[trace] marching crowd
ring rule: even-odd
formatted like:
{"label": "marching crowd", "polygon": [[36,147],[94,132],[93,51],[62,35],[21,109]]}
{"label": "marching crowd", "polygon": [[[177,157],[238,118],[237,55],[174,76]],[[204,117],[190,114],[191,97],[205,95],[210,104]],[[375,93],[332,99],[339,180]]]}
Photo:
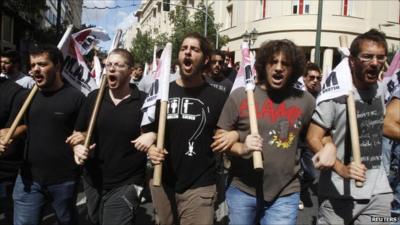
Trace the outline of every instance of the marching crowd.
{"label": "marching crowd", "polygon": [[[78,187],[82,182],[86,199],[87,217],[91,224],[102,225],[142,224],[136,217],[144,187],[149,189],[159,225],[215,224],[219,214],[226,214],[231,225],[276,224],[296,224],[298,212],[302,205],[301,193],[319,176],[319,207],[316,224],[389,224],[397,221],[396,213],[400,212],[400,196],[397,192],[399,180],[400,94],[398,89],[385,104],[384,97],[387,86],[378,78],[387,59],[388,49],[384,34],[373,29],[356,37],[350,45],[348,60],[351,76],[345,79],[352,83],[355,100],[362,164],[353,162],[347,113],[346,95],[316,103],[316,98],[320,94],[322,75],[317,65],[307,62],[303,51],[290,40],[274,40],[263,43],[257,51],[254,66],[257,76],[254,94],[258,134],[250,133],[249,107],[245,88],[232,89],[237,70],[226,68],[224,53],[213,49],[206,38],[197,33],[189,33],[182,40],[178,54],[178,65],[170,81],[164,141],[164,149],[157,148],[158,117],[151,124],[141,125],[143,114],[141,108],[151,87],[150,75],[143,75],[143,66],[137,64],[129,51],[118,48],[110,52],[105,62],[107,86],[100,101],[96,101],[97,89],[86,97],[62,78],[63,54],[54,46],[39,46],[30,52],[30,76],[20,73],[18,53],[11,51],[1,53],[0,104],[0,213],[5,213],[5,224],[28,225],[41,224],[44,205],[51,204],[59,224],[74,225],[79,223],[76,205]],[[4,139],[31,87],[36,84],[38,89],[9,143]],[[162,164],[162,185],[156,187],[146,177],[148,160],[154,165]],[[99,104],[99,108],[89,145],[85,144],[94,107]],[[262,152],[263,170],[253,170],[253,152]],[[297,87],[299,80],[304,83],[302,88]],[[227,206],[227,210],[219,210],[221,205]],[[364,185],[357,186],[356,181]]]}

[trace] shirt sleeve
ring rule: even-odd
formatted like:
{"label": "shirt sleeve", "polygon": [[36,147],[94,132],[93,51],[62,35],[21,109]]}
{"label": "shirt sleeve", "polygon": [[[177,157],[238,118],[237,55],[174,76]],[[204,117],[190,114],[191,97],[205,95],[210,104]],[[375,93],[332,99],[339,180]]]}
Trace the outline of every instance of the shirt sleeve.
{"label": "shirt sleeve", "polygon": [[334,100],[330,100],[322,102],[320,104],[316,106],[315,110],[312,116],[312,121],[314,122],[323,128],[327,130],[331,129],[332,128],[334,124],[333,123],[335,119],[335,113],[336,113]]}

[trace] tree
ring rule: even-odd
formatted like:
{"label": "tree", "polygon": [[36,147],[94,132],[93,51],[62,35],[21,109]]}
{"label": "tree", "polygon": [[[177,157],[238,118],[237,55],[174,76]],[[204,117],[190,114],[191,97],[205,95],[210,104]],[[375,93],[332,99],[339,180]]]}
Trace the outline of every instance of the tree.
{"label": "tree", "polygon": [[135,61],[135,62],[139,63],[143,65],[147,62],[153,61],[152,60],[153,54],[153,50],[155,41],[153,40],[148,32],[144,33],[142,33],[139,29],[135,37],[132,42],[132,46],[129,51],[133,54]]}

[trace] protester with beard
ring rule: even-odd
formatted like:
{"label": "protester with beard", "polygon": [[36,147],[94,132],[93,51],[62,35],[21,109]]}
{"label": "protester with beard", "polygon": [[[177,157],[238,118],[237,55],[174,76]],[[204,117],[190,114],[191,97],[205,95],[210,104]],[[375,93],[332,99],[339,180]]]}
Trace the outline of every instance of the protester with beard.
{"label": "protester with beard", "polygon": [[27,127],[26,137],[25,158],[19,174],[16,179],[13,193],[14,205],[14,224],[18,225],[27,224],[25,225],[40,224],[43,208],[46,203],[51,204],[59,224],[77,224],[77,211],[75,206],[79,174],[79,168],[74,162],[72,148],[64,142],[72,131],[81,106],[85,97],[76,89],[64,83],[61,77],[61,73],[63,66],[63,56],[60,50],[53,46],[40,46],[30,53],[30,61],[31,71],[39,90],[34,97],[24,119],[24,123]]}
{"label": "protester with beard", "polygon": [[224,58],[224,54],[220,51],[214,51],[211,56],[210,67],[209,71],[205,76],[205,80],[213,87],[221,91],[228,97],[233,84],[230,80],[226,78],[222,72],[223,68]]}
{"label": "protester with beard", "polygon": [[[382,130],[385,111],[383,97],[384,86],[377,82],[381,70],[387,58],[387,45],[384,34],[374,29],[356,37],[350,47],[349,65],[351,72],[359,133],[360,150],[362,163],[358,165],[351,161],[351,147],[346,108],[346,95],[319,103],[313,115],[312,121],[306,137],[312,151],[316,153],[316,166],[331,169],[322,170],[320,175],[319,190],[320,205],[318,219],[318,224],[370,224],[376,218],[390,218],[390,204],[393,198],[387,178],[381,162],[382,156]],[[323,143],[323,136],[327,133],[332,136],[333,142]],[[355,180],[364,182],[362,187],[356,187]],[[379,224],[390,224],[389,220],[379,220]],[[346,74],[337,74],[338,77]]]}
{"label": "protester with beard", "polygon": [[[211,47],[206,38],[197,33],[190,33],[183,38],[178,55],[180,78],[170,83],[165,138],[165,150],[158,149],[153,145],[148,150],[148,154],[153,164],[163,163],[162,187],[151,186],[151,191],[154,207],[160,220],[160,224],[213,224],[214,212],[214,202],[216,195],[216,185],[215,157],[210,146],[212,142],[217,120],[224,103],[224,97],[219,91],[212,87],[203,79],[202,74],[209,64],[211,56]],[[157,123],[142,128],[156,132]],[[147,150],[148,145],[136,142],[137,146],[141,145],[143,150]]]}
{"label": "protester with beard", "polygon": [[30,89],[35,83],[35,81],[29,76],[25,74],[20,71],[21,64],[21,60],[20,57],[16,51],[13,51],[9,50],[9,51],[2,52],[0,57],[1,67],[1,76],[3,76],[13,81],[19,85],[25,88]]}
{"label": "protester with beard", "polygon": [[[300,185],[298,174],[299,168],[299,156],[298,145],[300,134],[308,126],[315,103],[313,97],[308,93],[294,88],[293,83],[304,73],[305,59],[304,54],[295,44],[288,40],[275,40],[263,44],[258,51],[255,66],[259,82],[254,91],[259,135],[249,134],[250,130],[247,97],[244,88],[235,89],[226,102],[218,122],[218,127],[225,131],[236,131],[239,135],[239,141],[225,151],[230,155],[231,165],[229,174],[231,182],[226,192],[226,199],[228,206],[230,224],[296,224]],[[261,151],[263,155],[263,174],[253,170],[253,161],[251,157],[252,151]],[[225,137],[220,137],[214,143],[226,143]],[[214,151],[220,151],[224,148],[215,148]]]}
{"label": "protester with beard", "polygon": [[[130,142],[140,136],[140,123],[142,118],[141,107],[145,98],[145,93],[141,92],[136,86],[129,85],[133,68],[133,57],[126,49],[115,49],[109,54],[106,66],[108,86],[105,91],[99,110],[93,136],[93,145],[88,149],[80,144],[74,146],[74,153],[76,164],[84,165],[84,187],[86,196],[89,219],[92,223],[104,225],[113,224],[126,225],[135,223],[136,210],[139,203],[138,193],[143,189],[146,161],[146,154],[137,150]],[[89,94],[80,114],[75,131],[86,132],[98,93],[96,90]],[[74,133],[67,141],[72,144],[78,134]]]}

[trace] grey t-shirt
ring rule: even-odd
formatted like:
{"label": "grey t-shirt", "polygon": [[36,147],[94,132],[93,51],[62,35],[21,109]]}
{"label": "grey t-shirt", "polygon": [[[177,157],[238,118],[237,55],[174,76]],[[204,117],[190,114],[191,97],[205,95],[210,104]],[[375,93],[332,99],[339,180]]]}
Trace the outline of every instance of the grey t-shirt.
{"label": "grey t-shirt", "polygon": [[[362,162],[367,167],[366,180],[362,188],[356,187],[353,179],[345,179],[332,170],[322,170],[320,176],[319,189],[320,196],[332,198],[353,199],[369,199],[374,195],[384,193],[390,193],[391,191],[382,163],[382,133],[384,113],[385,108],[383,94],[383,85],[375,85],[368,90],[360,91],[353,89],[356,109],[360,148]],[[346,165],[352,161],[350,134],[347,123],[346,96],[322,102],[317,106],[312,118],[314,122],[330,132],[337,148],[337,158]]]}
{"label": "grey t-shirt", "polygon": [[[299,167],[299,157],[298,144],[301,131],[306,128],[309,123],[315,104],[314,98],[308,93],[292,88],[289,96],[280,100],[280,102],[271,99],[267,92],[256,85],[254,96],[256,107],[259,135],[264,138],[263,147],[263,160],[264,172],[260,174],[253,169],[252,158],[248,159],[232,156],[231,161],[230,175],[233,179],[232,184],[244,192],[256,196],[256,193],[263,193],[264,201],[271,201],[278,197],[301,191],[297,174]],[[240,141],[244,142],[246,136],[250,133],[247,98],[244,88],[239,88],[231,94],[226,102],[218,122],[218,127],[225,130],[237,130],[240,134]]]}

